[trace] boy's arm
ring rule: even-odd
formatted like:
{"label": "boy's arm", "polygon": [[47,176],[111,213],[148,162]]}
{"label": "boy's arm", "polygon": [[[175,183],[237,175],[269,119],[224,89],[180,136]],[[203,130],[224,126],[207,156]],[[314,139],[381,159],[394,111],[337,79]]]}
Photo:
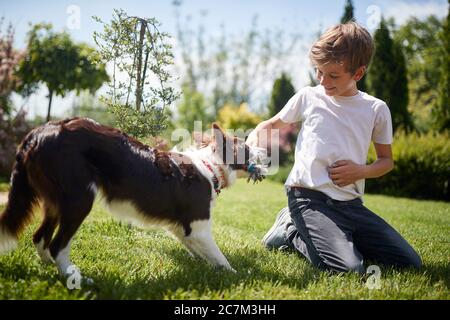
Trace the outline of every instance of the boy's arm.
{"label": "boy's arm", "polygon": [[377,178],[382,176],[388,173],[394,168],[394,164],[391,145],[373,143],[375,148],[377,156],[377,160],[371,164],[363,166],[365,167],[364,173],[363,171],[364,178]]}
{"label": "boy's arm", "polygon": [[333,182],[335,184],[341,187],[351,184],[360,179],[373,178],[377,178],[383,176],[394,168],[394,164],[391,145],[381,144],[374,143],[377,156],[377,160],[370,164],[366,165],[359,165],[350,160],[343,160],[335,162],[329,169],[329,175]]}
{"label": "boy's arm", "polygon": [[279,113],[273,117],[269,119],[258,124],[254,130],[250,133],[246,141],[246,144],[253,147],[259,147],[266,148],[271,144],[267,137],[272,137],[271,129],[281,129],[289,125],[289,123],[283,122],[280,118]]}

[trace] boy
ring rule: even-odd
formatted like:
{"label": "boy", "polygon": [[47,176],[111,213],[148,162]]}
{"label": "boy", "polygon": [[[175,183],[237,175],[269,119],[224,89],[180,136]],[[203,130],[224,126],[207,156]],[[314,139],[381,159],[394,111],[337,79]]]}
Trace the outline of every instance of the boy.
{"label": "boy", "polygon": [[[249,145],[262,146],[259,137],[263,130],[279,129],[291,123],[300,121],[302,126],[298,136],[295,152],[295,164],[286,182],[289,207],[281,210],[274,224],[264,238],[263,243],[268,249],[283,249],[290,248],[296,250],[320,269],[342,272],[353,271],[364,274],[363,261],[367,259],[386,265],[400,267],[421,267],[421,259],[403,237],[382,219],[362,205],[362,198],[364,191],[364,179],[380,177],[393,169],[391,145],[392,141],[392,125],[390,113],[386,103],[357,89],[357,83],[363,76],[371,59],[374,49],[373,41],[369,33],[357,23],[351,22],[330,28],[312,47],[309,57],[317,69],[318,86],[304,88],[294,95],[280,112],[271,119],[261,122],[250,135],[247,141]],[[366,166],[367,153],[372,140],[378,157],[376,161]]]}

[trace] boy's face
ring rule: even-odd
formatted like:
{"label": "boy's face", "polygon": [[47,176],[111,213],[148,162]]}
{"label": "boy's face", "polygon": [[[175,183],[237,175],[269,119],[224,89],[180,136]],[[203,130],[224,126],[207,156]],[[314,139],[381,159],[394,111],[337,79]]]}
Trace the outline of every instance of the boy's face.
{"label": "boy's face", "polygon": [[365,67],[361,67],[353,74],[347,71],[344,64],[334,63],[330,63],[323,65],[316,65],[316,76],[321,85],[323,86],[327,95],[332,96],[351,96],[356,95],[358,91],[356,83],[361,79],[364,74]]}

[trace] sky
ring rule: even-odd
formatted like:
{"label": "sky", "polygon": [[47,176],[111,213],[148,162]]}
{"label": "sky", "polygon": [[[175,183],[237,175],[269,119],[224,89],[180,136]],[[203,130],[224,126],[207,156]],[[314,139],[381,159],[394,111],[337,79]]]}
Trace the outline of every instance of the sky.
{"label": "sky", "polygon": [[[258,16],[258,28],[265,30],[281,28],[288,33],[302,33],[306,48],[311,44],[317,33],[338,22],[343,13],[345,0],[186,0],[181,0],[180,14],[183,20],[189,16],[194,27],[200,23],[204,25],[207,33],[213,36],[219,33],[222,24],[228,33],[237,37],[250,30],[253,16]],[[82,41],[94,45],[92,36],[94,31],[101,31],[101,25],[93,21],[92,16],[97,16],[106,22],[110,20],[114,8],[123,8],[128,14],[155,18],[163,24],[160,29],[176,36],[176,12],[172,0],[52,0],[41,0],[37,1],[27,0],[0,0],[0,17],[4,16],[6,23],[12,23],[15,29],[15,47],[24,49],[26,45],[26,34],[29,29],[29,23],[48,22],[53,24],[55,31],[67,30],[75,41]],[[448,0],[353,0],[357,21],[373,32],[381,15],[394,18],[397,24],[403,24],[411,15],[421,19],[433,14],[441,18],[446,16],[448,9]],[[292,53],[292,58],[287,61],[289,70],[293,71],[292,78],[296,88],[300,88],[308,83],[307,72],[300,72],[309,68],[306,49]],[[46,91],[43,89],[26,101],[15,96],[14,103],[19,106],[24,105],[31,117],[36,114],[45,115],[47,106]],[[52,114],[63,115],[73,103],[74,95],[70,94],[63,99],[59,98],[54,99],[55,108]],[[263,93],[270,94],[271,83],[267,82],[261,89]]]}

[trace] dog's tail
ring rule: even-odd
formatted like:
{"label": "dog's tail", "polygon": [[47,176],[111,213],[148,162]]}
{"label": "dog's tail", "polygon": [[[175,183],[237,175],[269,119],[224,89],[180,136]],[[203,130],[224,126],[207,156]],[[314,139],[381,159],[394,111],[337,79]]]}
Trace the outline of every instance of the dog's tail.
{"label": "dog's tail", "polygon": [[11,186],[6,207],[0,217],[0,254],[10,251],[15,249],[18,237],[32,217],[32,209],[37,200],[37,196],[31,187],[28,180],[24,159],[26,140],[24,140],[17,153],[16,158],[11,177]]}

